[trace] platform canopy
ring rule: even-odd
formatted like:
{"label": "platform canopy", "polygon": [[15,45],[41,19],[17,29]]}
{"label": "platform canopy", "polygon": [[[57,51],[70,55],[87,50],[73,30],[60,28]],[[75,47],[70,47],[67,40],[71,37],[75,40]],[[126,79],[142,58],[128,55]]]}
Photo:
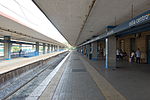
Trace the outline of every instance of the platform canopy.
{"label": "platform canopy", "polygon": [[9,19],[9,18],[2,16],[0,16],[0,37],[9,36],[11,36],[12,39],[17,40],[28,42],[38,42],[42,43],[53,44],[65,47],[67,45],[62,44],[64,43],[57,42],[57,41],[50,38],[38,32],[37,31],[30,28],[23,24],[17,22],[17,21]]}
{"label": "platform canopy", "polygon": [[86,41],[94,36],[96,36],[105,32],[107,26],[111,26],[118,25],[146,11],[150,9],[150,4],[149,0],[33,0],[33,1],[41,10],[47,17],[55,26],[68,41],[71,45],[75,46],[80,44]]}

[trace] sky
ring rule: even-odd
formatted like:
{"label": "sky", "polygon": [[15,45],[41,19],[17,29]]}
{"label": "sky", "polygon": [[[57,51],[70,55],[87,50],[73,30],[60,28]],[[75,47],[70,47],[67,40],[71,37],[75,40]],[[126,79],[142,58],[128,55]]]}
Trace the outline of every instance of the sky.
{"label": "sky", "polygon": [[33,0],[0,0],[0,14],[1,16],[3,12],[5,14],[11,16],[12,21],[14,19],[18,19],[14,21],[20,22],[29,27],[30,28],[31,28],[51,38],[62,43],[66,43],[67,42],[66,40],[59,32],[51,23],[45,16],[36,6],[32,1]]}

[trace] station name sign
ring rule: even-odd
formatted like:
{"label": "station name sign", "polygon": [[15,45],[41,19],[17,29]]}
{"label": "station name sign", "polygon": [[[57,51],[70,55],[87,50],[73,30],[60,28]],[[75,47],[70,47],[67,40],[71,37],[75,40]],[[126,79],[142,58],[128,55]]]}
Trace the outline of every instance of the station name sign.
{"label": "station name sign", "polygon": [[147,15],[144,15],[140,17],[129,22],[129,26],[134,26],[143,22],[147,21],[149,18],[150,14],[145,14]]}
{"label": "station name sign", "polygon": [[138,16],[137,16],[134,18],[124,23],[119,25],[108,32],[107,31],[107,36],[118,33],[134,26],[136,26],[142,24],[146,22],[150,21],[150,10],[147,11],[143,13]]}

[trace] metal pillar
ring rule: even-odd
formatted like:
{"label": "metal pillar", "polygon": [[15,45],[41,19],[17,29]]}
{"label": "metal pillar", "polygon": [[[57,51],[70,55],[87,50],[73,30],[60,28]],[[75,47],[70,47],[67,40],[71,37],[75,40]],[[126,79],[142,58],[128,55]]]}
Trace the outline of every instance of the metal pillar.
{"label": "metal pillar", "polygon": [[36,49],[35,48],[34,44],[33,46],[32,44],[32,50]]}
{"label": "metal pillar", "polygon": [[50,44],[48,44],[47,53],[50,53]]}
{"label": "metal pillar", "polygon": [[58,46],[56,44],[56,51],[58,51]]}
{"label": "metal pillar", "polygon": [[51,52],[53,52],[53,45],[51,43]]}
{"label": "metal pillar", "polygon": [[4,59],[9,60],[11,59],[11,45],[13,44],[10,43],[11,37],[9,36],[4,36]]}
{"label": "metal pillar", "polygon": [[43,54],[47,53],[44,51],[46,50],[45,47],[46,45],[47,44],[43,43]]}
{"label": "metal pillar", "polygon": [[98,58],[97,59],[98,54],[97,47],[97,42],[94,42],[90,45],[92,46],[91,50],[92,48],[92,60],[97,60]]}
{"label": "metal pillar", "polygon": [[63,50],[62,49],[61,45],[60,47],[59,45],[59,51]]}
{"label": "metal pillar", "polygon": [[89,59],[90,57],[90,44],[87,44],[86,47],[86,54]]}
{"label": "metal pillar", "polygon": [[36,55],[39,55],[39,42],[36,42]]}
{"label": "metal pillar", "polygon": [[60,51],[60,48],[58,44],[57,49],[57,51]]}
{"label": "metal pillar", "polygon": [[55,45],[53,45],[53,53],[55,50]]}
{"label": "metal pillar", "polygon": [[56,45],[54,45],[54,51],[56,51]]}
{"label": "metal pillar", "polygon": [[105,48],[106,52],[105,50],[106,56],[106,61],[105,59],[106,63],[105,61],[106,65],[105,63],[105,68],[108,69],[108,38],[106,38],[105,40],[106,50]]}
{"label": "metal pillar", "polygon": [[106,67],[105,65],[106,69],[108,68],[112,68],[112,69],[116,68],[116,37],[115,36],[111,36],[107,38],[106,39]]}
{"label": "metal pillar", "polygon": [[58,51],[58,46],[56,44],[56,51]]}
{"label": "metal pillar", "polygon": [[85,44],[83,47],[83,55],[85,55]]}

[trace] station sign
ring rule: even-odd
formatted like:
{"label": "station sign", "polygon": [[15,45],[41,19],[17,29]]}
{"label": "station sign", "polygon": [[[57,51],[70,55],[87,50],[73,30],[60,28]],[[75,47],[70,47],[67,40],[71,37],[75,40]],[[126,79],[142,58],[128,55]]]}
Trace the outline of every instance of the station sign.
{"label": "station sign", "polygon": [[118,33],[119,32],[123,31],[130,28],[134,26],[139,26],[137,25],[143,24],[149,21],[150,21],[150,10],[147,11],[143,13],[138,16],[137,16],[134,18],[122,24],[121,24],[115,28],[108,32],[107,31],[107,36]]}
{"label": "station sign", "polygon": [[133,20],[129,22],[129,26],[135,26],[139,24],[149,20],[150,16],[149,18],[150,14],[145,14],[147,15],[144,15],[136,19],[133,19]]}

